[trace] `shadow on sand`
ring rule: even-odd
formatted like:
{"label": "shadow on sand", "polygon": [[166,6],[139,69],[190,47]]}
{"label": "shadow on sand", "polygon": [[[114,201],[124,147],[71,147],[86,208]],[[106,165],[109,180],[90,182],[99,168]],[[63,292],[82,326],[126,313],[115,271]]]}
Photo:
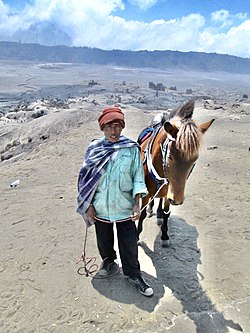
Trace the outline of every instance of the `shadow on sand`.
{"label": "shadow on sand", "polygon": [[[93,279],[92,284],[99,292],[109,299],[128,304],[133,304],[142,309],[149,312],[153,312],[155,308],[160,302],[164,295],[166,287],[170,289],[173,295],[181,304],[183,313],[192,320],[196,327],[196,333],[228,333],[230,328],[241,332],[243,331],[240,325],[230,320],[225,319],[223,313],[217,311],[215,306],[206,294],[199,282],[204,278],[197,270],[197,265],[200,264],[200,251],[197,246],[198,233],[196,228],[187,224],[184,220],[174,215],[169,221],[169,231],[171,242],[170,248],[162,248],[160,245],[160,232],[154,243],[154,248],[153,252],[143,241],[140,245],[148,257],[149,256],[156,271],[156,278],[147,274],[143,274],[153,287],[155,292],[154,296],[150,298],[145,297],[136,292],[130,285],[128,281],[119,274],[112,278],[108,279]],[[166,310],[166,317],[168,312],[175,313],[171,309],[171,304],[168,304]],[[164,312],[162,311],[162,320],[164,323]]]}

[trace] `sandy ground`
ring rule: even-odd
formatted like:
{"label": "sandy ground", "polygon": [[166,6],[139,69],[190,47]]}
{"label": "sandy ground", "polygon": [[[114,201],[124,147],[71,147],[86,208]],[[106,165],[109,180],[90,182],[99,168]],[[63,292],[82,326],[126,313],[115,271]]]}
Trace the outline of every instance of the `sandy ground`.
{"label": "sandy ground", "polygon": [[[142,271],[154,289],[155,295],[151,298],[147,298],[138,293],[121,274],[105,279],[81,276],[76,272],[82,263],[76,264],[81,254],[85,233],[85,226],[80,216],[76,212],[77,178],[87,144],[94,138],[100,136],[96,119],[103,106],[117,94],[116,82],[122,83],[122,78],[135,89],[137,73],[122,74],[116,70],[104,68],[102,73],[80,67],[57,69],[56,75],[48,71],[42,74],[37,66],[1,63],[5,80],[4,103],[8,105],[16,97],[30,89],[22,85],[30,75],[35,99],[43,84],[47,87],[49,80],[55,88],[62,81],[73,85],[84,84],[76,81],[85,74],[85,81],[102,78],[106,91],[89,93],[87,103],[74,97],[77,105],[69,112],[61,110],[23,124],[12,122],[1,126],[2,149],[6,144],[7,128],[16,129],[10,134],[18,133],[23,151],[17,150],[13,157],[0,162],[0,211],[1,215],[0,288],[0,333],[45,333],[130,332],[213,333],[250,332],[249,316],[250,306],[249,214],[250,156],[249,101],[239,101],[239,96],[250,91],[248,85],[238,86],[239,77],[235,77],[235,89],[226,74],[221,88],[219,82],[223,80],[214,74],[215,86],[205,75],[195,87],[197,74],[186,74],[183,84],[180,74],[174,81],[174,73],[170,73],[165,79],[178,86],[182,82],[184,90],[162,96],[162,101],[171,100],[170,107],[188,98],[184,92],[186,88],[195,89],[198,95],[207,95],[221,107],[204,108],[204,100],[198,99],[193,117],[198,123],[213,118],[217,119],[207,133],[200,157],[187,185],[185,202],[182,206],[173,207],[170,223],[170,234],[171,244],[169,248],[161,248],[159,238],[160,234],[154,216],[146,219],[139,254]],[[157,110],[150,104],[127,103],[122,105],[127,119],[124,134],[136,139],[138,134],[150,121]],[[142,88],[129,93],[134,99],[151,93],[146,88],[148,81],[156,81],[163,77],[163,73],[144,72],[140,77]],[[95,257],[99,266],[100,260],[96,247],[94,228],[89,228],[86,255]],[[36,141],[37,132],[52,134],[46,139]],[[10,189],[10,182],[20,179],[20,186]],[[33,145],[27,146],[27,130],[33,139]],[[61,97],[68,89],[60,89]],[[128,97],[120,93],[123,102]],[[71,81],[68,75],[71,69]]]}

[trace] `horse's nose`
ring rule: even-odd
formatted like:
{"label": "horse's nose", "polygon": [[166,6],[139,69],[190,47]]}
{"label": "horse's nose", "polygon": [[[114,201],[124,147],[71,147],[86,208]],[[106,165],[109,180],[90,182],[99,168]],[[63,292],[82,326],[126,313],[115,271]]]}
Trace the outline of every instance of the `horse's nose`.
{"label": "horse's nose", "polygon": [[174,201],[173,199],[169,199],[171,205],[179,205],[183,204],[183,201],[185,200],[178,202]]}
{"label": "horse's nose", "polygon": [[176,205],[174,200],[170,199],[169,200],[171,205]]}

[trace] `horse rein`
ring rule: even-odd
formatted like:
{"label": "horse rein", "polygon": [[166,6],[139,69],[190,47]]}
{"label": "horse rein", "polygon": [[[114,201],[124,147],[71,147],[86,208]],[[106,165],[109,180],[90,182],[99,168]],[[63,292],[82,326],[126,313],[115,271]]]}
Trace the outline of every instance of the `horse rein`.
{"label": "horse rein", "polygon": [[[173,139],[167,138],[161,146],[162,160],[163,169],[164,173],[164,177],[160,177],[153,165],[152,156],[152,146],[161,128],[160,126],[155,132],[151,140],[148,141],[146,148],[144,152],[145,154],[145,161],[148,169],[152,178],[156,181],[157,185],[157,190],[155,194],[147,204],[140,210],[140,214],[145,210],[148,205],[153,201],[160,191],[164,186],[169,184],[167,173],[166,158],[169,158],[170,154],[170,149]],[[87,277],[91,276],[98,271],[98,266],[96,263],[96,257],[86,257],[86,247],[87,241],[88,227],[86,224],[86,229],[82,254],[76,264],[83,262],[83,266],[77,269],[78,274]],[[96,217],[96,221],[97,220],[104,222],[101,218]],[[113,274],[108,276],[110,277],[116,275],[118,271]],[[132,219],[128,218],[123,220],[120,220],[120,222]]]}
{"label": "horse rein", "polygon": [[86,257],[86,249],[87,239],[88,227],[86,224],[86,228],[84,241],[83,250],[81,255],[79,259],[76,263],[77,265],[79,262],[83,262],[83,266],[78,269],[77,271],[79,275],[83,275],[87,277],[89,276],[93,276],[93,275],[98,269],[98,265],[94,262],[96,262],[96,257]]}
{"label": "horse rein", "polygon": [[[76,263],[77,264],[81,262],[83,263],[83,267],[78,268],[77,273],[86,277],[90,276],[96,279],[102,279],[101,277],[93,276],[98,270],[98,266],[96,263],[96,257],[86,257],[86,250],[88,231],[88,226],[86,225],[84,241],[83,248],[81,255],[79,259]],[[108,277],[112,277],[116,275],[119,271],[119,269],[118,269],[112,274],[108,275]],[[131,217],[127,218],[118,221],[121,222],[131,220]],[[96,217],[94,218],[98,221],[104,222],[106,221],[100,218]],[[140,211],[141,214],[141,212],[145,207]]]}
{"label": "horse rein", "polygon": [[162,184],[167,185],[169,184],[169,181],[167,173],[167,164],[166,162],[167,158],[170,158],[170,151],[172,143],[176,139],[167,137],[163,144],[160,145],[161,148],[162,162],[164,177],[161,177],[156,170],[153,164],[152,155],[152,147],[155,140],[159,132],[162,127],[158,127],[154,133],[152,138],[148,142],[144,151],[144,155],[145,157],[143,162],[145,165],[145,162],[150,176],[156,181],[158,190],[159,188]]}
{"label": "horse rein", "polygon": [[[87,240],[88,230],[88,226],[86,225],[84,241],[83,249],[81,255],[79,259],[76,263],[77,264],[81,262],[83,263],[83,267],[78,268],[77,273],[86,277],[90,276],[96,279],[98,279],[98,277],[92,275],[98,271],[98,266],[96,263],[96,257],[86,257],[86,250]],[[165,186],[164,182],[159,188],[155,194],[153,198],[151,198],[150,202],[146,204],[140,211],[140,215],[145,208],[146,208],[149,203],[154,200],[154,199],[160,191],[163,186]],[[113,273],[114,274],[108,275],[108,277],[112,277],[117,274],[119,270],[118,270]],[[118,221],[121,222],[131,220],[131,217]],[[94,218],[97,220],[102,222],[106,222],[104,220],[97,217]],[[99,279],[101,279],[100,276]]]}

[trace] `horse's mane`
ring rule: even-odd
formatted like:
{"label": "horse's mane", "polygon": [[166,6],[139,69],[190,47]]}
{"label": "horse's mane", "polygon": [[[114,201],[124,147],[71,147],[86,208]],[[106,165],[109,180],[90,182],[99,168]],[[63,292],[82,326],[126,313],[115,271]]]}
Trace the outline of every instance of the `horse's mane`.
{"label": "horse's mane", "polygon": [[[182,120],[178,119],[178,131],[176,139],[176,147],[184,158],[189,160],[190,159],[195,156],[199,155],[199,151],[202,141],[202,134],[195,122],[191,119],[186,119]],[[175,120],[175,118],[173,118],[171,122]]]}

